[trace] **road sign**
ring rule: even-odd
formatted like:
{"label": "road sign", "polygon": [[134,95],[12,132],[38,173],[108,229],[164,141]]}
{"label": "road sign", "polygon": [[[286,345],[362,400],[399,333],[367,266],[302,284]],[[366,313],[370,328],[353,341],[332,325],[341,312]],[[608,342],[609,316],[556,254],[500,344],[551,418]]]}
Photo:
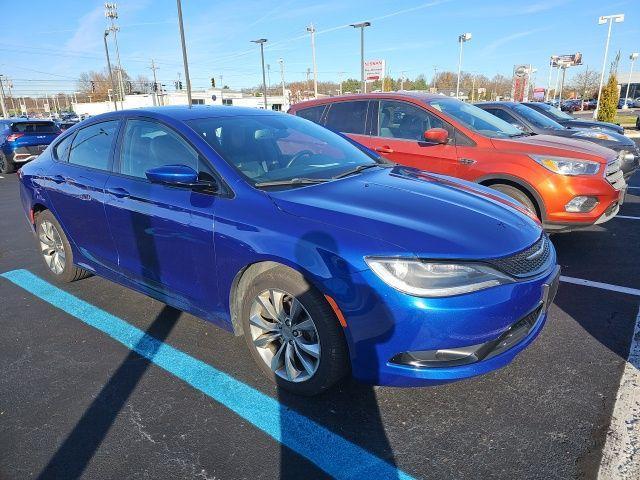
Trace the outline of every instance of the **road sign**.
{"label": "road sign", "polygon": [[373,81],[380,80],[384,77],[385,71],[385,60],[369,60],[364,62],[365,81]]}

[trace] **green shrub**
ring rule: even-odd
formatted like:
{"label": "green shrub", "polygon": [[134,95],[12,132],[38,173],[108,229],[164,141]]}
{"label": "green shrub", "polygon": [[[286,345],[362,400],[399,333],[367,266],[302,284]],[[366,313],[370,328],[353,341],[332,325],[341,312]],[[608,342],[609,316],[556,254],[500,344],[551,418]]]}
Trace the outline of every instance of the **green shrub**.
{"label": "green shrub", "polygon": [[608,81],[603,88],[596,120],[608,122],[613,122],[617,112],[617,106],[619,98],[617,79],[615,72],[611,72]]}

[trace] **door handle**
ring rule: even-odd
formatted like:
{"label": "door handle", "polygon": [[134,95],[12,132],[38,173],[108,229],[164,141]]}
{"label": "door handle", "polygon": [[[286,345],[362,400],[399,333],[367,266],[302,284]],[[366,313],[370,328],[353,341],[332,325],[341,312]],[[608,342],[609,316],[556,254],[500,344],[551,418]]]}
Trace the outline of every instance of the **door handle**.
{"label": "door handle", "polygon": [[107,193],[118,198],[122,198],[129,197],[130,195],[128,191],[122,188],[118,187],[110,189],[107,189]]}
{"label": "door handle", "polygon": [[383,146],[379,147],[376,147],[375,150],[376,152],[383,153],[394,153],[394,150],[388,146]]}
{"label": "door handle", "polygon": [[51,181],[57,184],[65,183],[65,178],[60,175],[56,175],[52,177],[50,177],[50,179]]}

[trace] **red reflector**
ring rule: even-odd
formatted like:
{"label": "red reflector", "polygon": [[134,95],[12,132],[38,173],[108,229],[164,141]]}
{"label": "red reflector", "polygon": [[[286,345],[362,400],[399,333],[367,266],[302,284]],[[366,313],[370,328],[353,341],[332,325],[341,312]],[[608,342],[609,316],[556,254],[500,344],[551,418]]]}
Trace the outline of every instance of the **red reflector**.
{"label": "red reflector", "polygon": [[325,295],[326,300],[327,300],[337,317],[342,327],[345,328],[347,327],[346,319],[340,310],[337,304],[333,298],[327,295]]}
{"label": "red reflector", "polygon": [[34,224],[35,224],[35,214],[33,209],[30,209],[29,212],[29,218],[31,223]]}
{"label": "red reflector", "polygon": [[12,142],[10,141],[14,141],[19,138],[25,135],[24,133],[13,133],[7,137],[7,141]]}

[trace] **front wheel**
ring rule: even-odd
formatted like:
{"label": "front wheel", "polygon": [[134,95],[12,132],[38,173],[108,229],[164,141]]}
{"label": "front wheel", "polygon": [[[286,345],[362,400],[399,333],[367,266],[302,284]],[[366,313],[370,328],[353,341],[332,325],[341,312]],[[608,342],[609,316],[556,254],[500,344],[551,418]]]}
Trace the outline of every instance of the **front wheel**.
{"label": "front wheel", "polygon": [[300,274],[285,267],[276,267],[257,276],[243,298],[242,320],[245,339],[254,359],[264,373],[279,386],[294,393],[304,395],[316,395],[332,386],[348,373],[349,367],[347,348],[343,333],[334,313],[321,293],[307,282]]}
{"label": "front wheel", "polygon": [[535,205],[531,199],[526,193],[519,189],[510,185],[504,184],[494,184],[489,187],[500,192],[510,197],[516,201],[524,206],[536,215],[538,215]]}

